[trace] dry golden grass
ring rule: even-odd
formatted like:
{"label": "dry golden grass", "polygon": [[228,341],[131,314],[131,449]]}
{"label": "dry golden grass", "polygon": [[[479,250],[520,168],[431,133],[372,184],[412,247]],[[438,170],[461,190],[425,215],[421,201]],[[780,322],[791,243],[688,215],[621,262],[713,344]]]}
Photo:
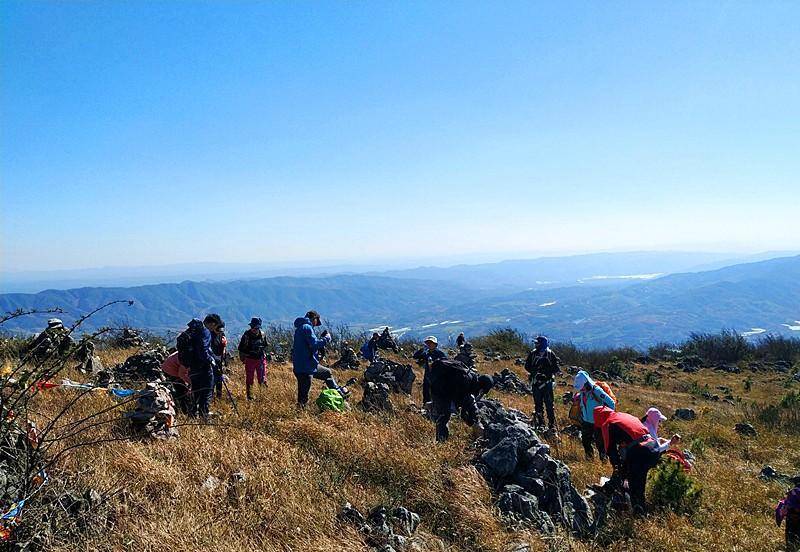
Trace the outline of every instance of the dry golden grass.
{"label": "dry golden grass", "polygon": [[[346,500],[363,510],[378,504],[405,505],[423,516],[419,534],[425,549],[447,551],[502,551],[513,543],[529,543],[533,550],[650,550],[763,551],[781,549],[782,535],[772,520],[772,509],[784,490],[780,484],[762,482],[755,477],[766,462],[783,471],[800,471],[800,444],[797,437],[759,429],[759,437],[746,440],[731,429],[743,416],[735,406],[700,399],[683,391],[689,383],[731,386],[735,395],[745,396],[744,376],[705,371],[689,375],[666,367],[661,390],[627,384],[616,391],[624,410],[638,414],[655,405],[669,415],[676,406],[693,406],[700,416],[694,422],[666,421],[663,433],[681,432],[686,446],[697,437],[707,445],[693,475],[705,486],[702,511],[692,518],[656,514],[639,521],[622,520],[613,524],[614,532],[628,536],[608,545],[576,541],[564,534],[545,540],[536,534],[508,531],[495,513],[489,489],[470,463],[475,452],[466,427],[454,420],[452,440],[442,446],[434,444],[433,425],[407,408],[411,402],[420,403],[419,384],[411,398],[392,396],[397,412],[392,415],[373,415],[355,410],[342,414],[295,410],[295,381],[289,365],[269,366],[269,388],[258,392],[254,402],[238,401],[241,416],[236,416],[227,400],[213,405],[220,417],[216,426],[182,426],[180,439],[169,442],[116,442],[80,449],[60,463],[59,470],[76,474],[83,483],[100,490],[125,489],[113,501],[115,529],[60,550],[247,550],[284,551],[367,550],[358,532],[335,518]],[[609,465],[584,460],[580,443],[565,436],[561,443],[553,443],[553,454],[568,464],[579,489],[610,473]],[[782,377],[754,374],[750,397],[774,401],[784,393]],[[42,413],[68,401],[70,391],[52,390],[41,397]],[[109,397],[92,395],[80,402],[77,414],[110,405]],[[495,393],[505,404],[530,412],[530,398]],[[243,398],[243,369],[237,363],[232,370],[231,390]],[[506,367],[522,372],[507,362],[480,365],[481,371],[494,372]],[[129,352],[102,353],[107,364],[121,361]],[[98,433],[124,430],[124,421],[93,430]],[[247,478],[239,487],[229,483],[234,472],[244,472]],[[204,490],[204,482],[212,475],[220,484]],[[558,405],[562,425],[567,409]],[[343,380],[357,372],[336,374]],[[571,388],[560,384],[557,394]],[[353,403],[361,397],[356,388]]]}

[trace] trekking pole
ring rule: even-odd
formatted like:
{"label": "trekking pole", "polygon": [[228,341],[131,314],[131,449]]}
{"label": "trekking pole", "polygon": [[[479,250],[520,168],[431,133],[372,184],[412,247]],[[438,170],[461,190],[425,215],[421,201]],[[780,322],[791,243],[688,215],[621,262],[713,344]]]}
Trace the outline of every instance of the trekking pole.
{"label": "trekking pole", "polygon": [[234,410],[237,416],[240,416],[240,414],[237,407],[237,404],[223,376],[223,386],[224,386],[227,393],[227,395],[232,404]]}
{"label": "trekking pole", "polygon": [[224,370],[227,366],[224,357],[221,361],[222,367],[221,371],[222,377],[221,376],[223,386],[225,389],[228,397],[237,416],[241,416],[238,410],[237,404],[230,390],[225,377]]}

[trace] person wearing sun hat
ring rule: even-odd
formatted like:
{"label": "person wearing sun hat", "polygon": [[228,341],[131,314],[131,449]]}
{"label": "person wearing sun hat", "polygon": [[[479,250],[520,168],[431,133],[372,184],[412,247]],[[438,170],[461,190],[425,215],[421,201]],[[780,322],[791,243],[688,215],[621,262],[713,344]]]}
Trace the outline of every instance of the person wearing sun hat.
{"label": "person wearing sun hat", "polygon": [[413,354],[413,357],[424,370],[423,385],[423,403],[429,403],[432,399],[430,387],[430,372],[432,363],[437,360],[446,359],[447,355],[443,351],[438,348],[438,339],[434,336],[427,336],[423,341],[424,347]]}

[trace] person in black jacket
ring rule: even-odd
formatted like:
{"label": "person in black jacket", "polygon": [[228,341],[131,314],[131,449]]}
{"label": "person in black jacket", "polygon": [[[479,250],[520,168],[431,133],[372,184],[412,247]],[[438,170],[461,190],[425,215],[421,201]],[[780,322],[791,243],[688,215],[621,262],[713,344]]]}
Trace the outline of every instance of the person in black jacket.
{"label": "person in black jacket", "polygon": [[244,332],[240,340],[238,347],[239,357],[245,368],[246,384],[246,397],[248,401],[253,401],[252,388],[257,375],[259,385],[266,386],[266,369],[267,365],[266,356],[267,343],[266,338],[262,330],[262,322],[261,318],[253,317],[249,325],[250,329]]}
{"label": "person in black jacket", "polygon": [[433,406],[433,411],[436,418],[436,442],[446,441],[449,437],[449,430],[448,426],[454,407],[466,424],[480,431],[483,429],[477,419],[477,401],[493,387],[494,382],[492,377],[487,375],[480,375],[476,372],[470,370],[462,363],[452,360],[438,359],[432,362],[430,384]]}
{"label": "person in black jacket", "polygon": [[446,359],[448,355],[438,348],[438,339],[434,336],[429,336],[424,339],[424,347],[413,354],[413,358],[417,361],[418,364],[424,368],[423,386],[423,403],[427,403],[431,401],[430,382],[430,373],[432,363],[437,360]]}
{"label": "person in black jacket", "polygon": [[533,394],[535,408],[534,419],[537,427],[544,427],[543,409],[547,410],[548,430],[555,430],[554,395],[555,375],[560,373],[560,361],[553,351],[548,347],[548,339],[544,336],[538,336],[535,341],[535,347],[528,355],[524,368],[530,375],[529,379]]}

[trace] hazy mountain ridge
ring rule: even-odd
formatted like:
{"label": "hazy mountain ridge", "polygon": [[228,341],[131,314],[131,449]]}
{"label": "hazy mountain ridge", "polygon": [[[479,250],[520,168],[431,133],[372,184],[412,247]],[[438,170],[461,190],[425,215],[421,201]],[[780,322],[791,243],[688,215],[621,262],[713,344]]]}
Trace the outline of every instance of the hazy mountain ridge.
{"label": "hazy mountain ridge", "polygon": [[[345,323],[362,330],[385,324],[406,329],[412,336],[439,332],[444,338],[462,330],[475,334],[510,325],[525,332],[544,332],[558,340],[571,340],[582,346],[627,345],[644,346],[660,341],[682,340],[691,331],[716,331],[727,326],[742,331],[758,328],[799,336],[785,325],[800,319],[800,256],[736,265],[707,272],[675,274],[622,286],[580,286],[505,292],[492,288],[483,290],[461,283],[370,275],[347,275],[316,277],[283,277],[225,282],[188,282],[133,287],[50,290],[35,294],[0,294],[0,311],[59,306],[68,311],[65,321],[114,299],[134,299],[134,307],[114,306],[91,320],[87,330],[106,325],[128,324],[159,331],[180,329],[190,318],[209,312],[220,312],[233,333],[243,328],[251,316],[259,315],[269,322],[287,324],[310,308],[317,308],[330,323]],[[47,316],[19,318],[6,324],[6,329],[30,332],[41,328]]]}

